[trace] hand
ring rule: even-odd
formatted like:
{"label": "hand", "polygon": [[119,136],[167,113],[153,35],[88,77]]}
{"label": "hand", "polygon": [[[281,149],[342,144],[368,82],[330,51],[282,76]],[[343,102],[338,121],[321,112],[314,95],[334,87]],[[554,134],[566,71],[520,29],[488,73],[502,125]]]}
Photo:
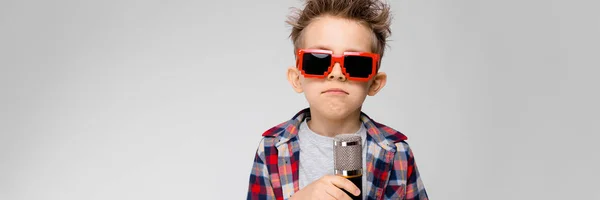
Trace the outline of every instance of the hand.
{"label": "hand", "polygon": [[357,186],[347,179],[343,177],[334,175],[326,175],[308,185],[294,194],[290,199],[291,200],[311,199],[342,200],[351,200],[350,196],[347,195],[342,189],[343,189],[355,195],[360,195],[360,190]]}

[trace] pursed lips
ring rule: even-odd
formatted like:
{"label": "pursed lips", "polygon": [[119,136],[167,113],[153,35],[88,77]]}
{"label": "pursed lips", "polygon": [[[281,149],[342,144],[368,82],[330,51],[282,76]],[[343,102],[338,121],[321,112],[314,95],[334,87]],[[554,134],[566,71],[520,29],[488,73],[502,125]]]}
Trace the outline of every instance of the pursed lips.
{"label": "pursed lips", "polygon": [[333,88],[329,89],[321,93],[327,93],[342,94],[347,94],[349,93],[339,88]]}

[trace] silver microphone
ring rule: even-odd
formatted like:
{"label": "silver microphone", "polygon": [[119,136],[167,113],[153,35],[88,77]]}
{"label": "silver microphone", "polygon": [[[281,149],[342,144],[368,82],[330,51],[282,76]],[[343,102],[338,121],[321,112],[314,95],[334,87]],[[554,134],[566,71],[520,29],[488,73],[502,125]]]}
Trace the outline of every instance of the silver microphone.
{"label": "silver microphone", "polygon": [[334,146],[333,150],[334,154],[334,174],[344,177],[348,179],[358,187],[361,191],[360,196],[355,196],[347,191],[345,191],[348,195],[354,199],[362,199],[362,171],[363,173],[362,164],[362,139],[360,135],[356,134],[341,134],[334,137]]}

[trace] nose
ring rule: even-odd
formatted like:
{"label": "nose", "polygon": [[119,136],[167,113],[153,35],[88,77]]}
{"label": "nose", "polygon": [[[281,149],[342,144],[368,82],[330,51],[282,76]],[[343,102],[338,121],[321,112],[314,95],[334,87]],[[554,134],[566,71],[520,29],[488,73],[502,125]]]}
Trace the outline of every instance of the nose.
{"label": "nose", "polygon": [[331,80],[346,81],[346,78],[342,72],[342,71],[341,67],[339,63],[335,63],[334,67],[333,68],[331,73],[329,74],[328,75],[327,79],[330,80]]}

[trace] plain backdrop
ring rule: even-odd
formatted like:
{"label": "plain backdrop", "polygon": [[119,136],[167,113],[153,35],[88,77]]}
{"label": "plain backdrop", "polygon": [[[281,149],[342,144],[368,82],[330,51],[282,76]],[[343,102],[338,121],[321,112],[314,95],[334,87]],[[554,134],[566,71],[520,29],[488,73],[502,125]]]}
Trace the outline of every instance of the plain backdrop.
{"label": "plain backdrop", "polygon": [[[285,77],[286,68],[294,64],[288,26],[284,22],[290,7],[302,5],[298,0],[246,1],[147,1],[125,0],[82,1],[2,0],[0,4],[0,200],[207,199],[245,199],[253,157],[263,131],[290,118],[307,105],[304,96],[293,92]],[[474,200],[479,199],[600,199],[598,184],[600,124],[599,90],[600,16],[597,1],[569,0],[507,0],[499,1],[465,0],[393,0],[391,4],[394,18],[389,50],[383,59],[382,71],[388,72],[388,85],[376,96],[367,98],[363,111],[378,121],[407,134],[430,199]]]}

